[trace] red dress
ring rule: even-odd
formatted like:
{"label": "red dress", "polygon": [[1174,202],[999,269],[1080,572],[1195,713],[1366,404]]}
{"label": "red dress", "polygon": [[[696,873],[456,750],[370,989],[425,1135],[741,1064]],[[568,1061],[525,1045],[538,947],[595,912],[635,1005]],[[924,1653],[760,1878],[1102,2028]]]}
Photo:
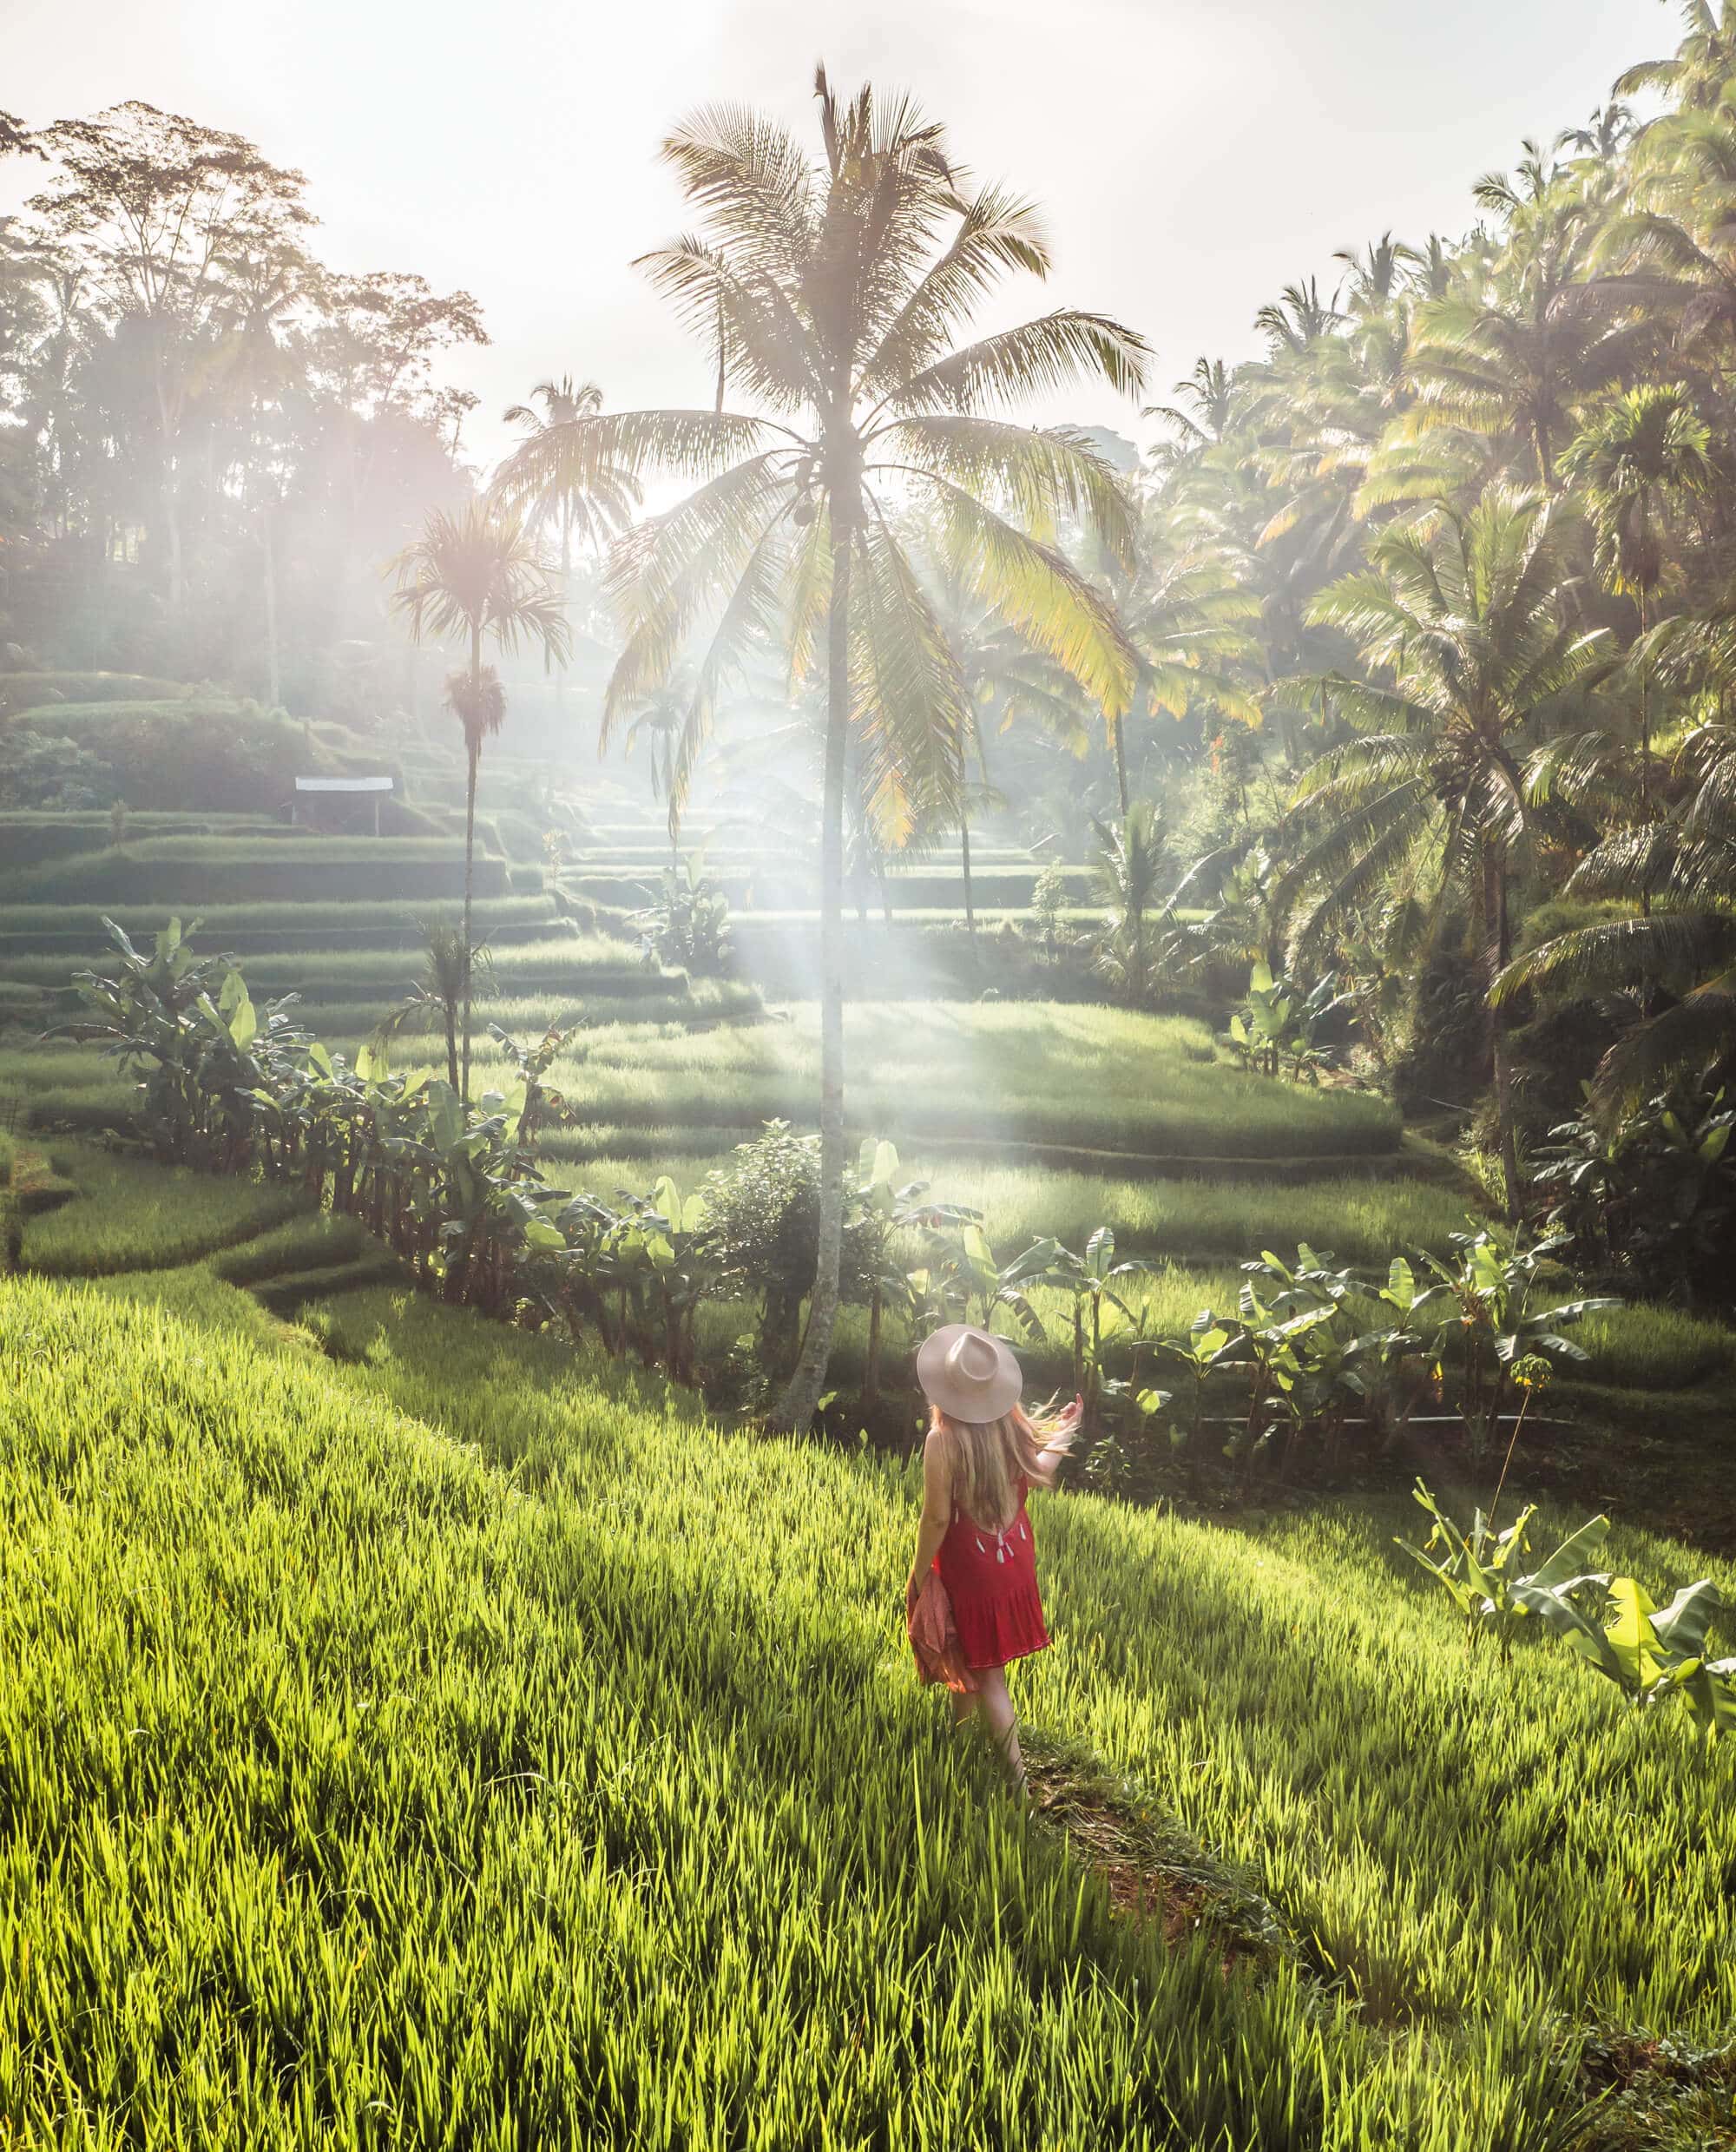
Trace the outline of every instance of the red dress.
{"label": "red dress", "polygon": [[1034,1539],[1026,1505],[1026,1482],[1020,1478],[1017,1513],[1003,1532],[981,1526],[957,1506],[934,1563],[951,1602],[961,1652],[966,1665],[975,1669],[998,1667],[1049,1646],[1036,1577]]}

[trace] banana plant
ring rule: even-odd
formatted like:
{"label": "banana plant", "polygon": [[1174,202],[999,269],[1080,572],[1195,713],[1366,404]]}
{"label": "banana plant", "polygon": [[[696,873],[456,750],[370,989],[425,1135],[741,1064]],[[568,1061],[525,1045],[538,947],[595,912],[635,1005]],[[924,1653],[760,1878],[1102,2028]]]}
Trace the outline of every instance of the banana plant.
{"label": "banana plant", "polygon": [[1564,1333],[1589,1313],[1621,1305],[1612,1295],[1587,1296],[1537,1307],[1541,1286],[1568,1274],[1561,1259],[1569,1236],[1554,1233],[1533,1243],[1506,1246],[1487,1227],[1450,1236],[1454,1255],[1449,1262],[1428,1254],[1421,1259],[1454,1305],[1438,1330],[1443,1360],[1458,1372],[1461,1404],[1474,1461],[1480,1463],[1494,1445],[1503,1408],[1510,1395],[1510,1368],[1519,1359],[1537,1354],[1582,1363],[1590,1356]]}
{"label": "banana plant", "polygon": [[[935,1201],[924,1181],[897,1182],[901,1163],[895,1146],[884,1139],[865,1138],[858,1156],[858,1181],[853,1199],[861,1216],[879,1226],[869,1276],[869,1326],[861,1405],[867,1412],[879,1398],[885,1312],[889,1306],[903,1316],[913,1334],[920,1335],[969,1310],[966,1298],[973,1274],[957,1244],[967,1228],[983,1229],[982,1213],[963,1207]],[[932,1260],[915,1269],[905,1268],[901,1253],[911,1234],[926,1234]],[[936,1314],[937,1304],[948,1311]]]}
{"label": "banana plant", "polygon": [[[1141,1258],[1115,1261],[1115,1238],[1110,1227],[1101,1225],[1088,1238],[1082,1255],[1068,1249],[1054,1238],[1039,1239],[1018,1258],[1012,1270],[1020,1283],[1045,1283],[1059,1287],[1071,1296],[1072,1377],[1075,1393],[1084,1399],[1087,1422],[1105,1404],[1137,1400],[1141,1393],[1136,1378],[1139,1346],[1146,1341],[1143,1307],[1137,1314],[1123,1296],[1123,1281],[1149,1273],[1150,1266]],[[1134,1337],[1134,1379],[1124,1382],[1110,1378],[1105,1352],[1112,1342],[1129,1333]]]}
{"label": "banana plant", "polygon": [[1412,1497],[1432,1519],[1430,1535],[1421,1549],[1400,1538],[1395,1542],[1442,1585],[1466,1618],[1469,1641],[1485,1635],[1495,1639],[1503,1664],[1510,1658],[1514,1639],[1523,1619],[1540,1609],[1539,1598],[1556,1593],[1568,1603],[1588,1587],[1601,1587],[1608,1579],[1590,1568],[1602,1550],[1610,1528],[1607,1516],[1595,1517],[1563,1541],[1537,1569],[1521,1574],[1519,1565],[1529,1551],[1529,1527],[1537,1505],[1528,1505],[1512,1524],[1497,1535],[1481,1510],[1476,1510],[1469,1534],[1447,1517],[1425,1484],[1418,1479]]}
{"label": "banana plant", "polygon": [[[1287,1426],[1291,1442],[1300,1425],[1297,1385],[1306,1370],[1298,1346],[1309,1333],[1333,1322],[1338,1311],[1333,1300],[1286,1287],[1269,1302],[1262,1299],[1250,1277],[1240,1290],[1239,1308],[1250,1373],[1250,1392],[1246,1419],[1243,1429],[1223,1446],[1231,1462],[1253,1461],[1265,1452],[1279,1426]],[[1246,1267],[1259,1273],[1267,1273],[1267,1257]]]}
{"label": "banana plant", "polygon": [[1237,1356],[1245,1338],[1239,1322],[1220,1319],[1209,1306],[1199,1312],[1185,1337],[1159,1339],[1156,1352],[1184,1366],[1193,1384],[1187,1424],[1173,1425],[1170,1434],[1171,1447],[1196,1458],[1200,1455],[1207,1385],[1213,1376],[1246,1365]]}
{"label": "banana plant", "polygon": [[1315,1080],[1332,1057],[1318,1036],[1327,1018],[1353,1001],[1352,994],[1338,991],[1335,974],[1327,973],[1305,992],[1288,978],[1275,978],[1267,963],[1259,959],[1252,968],[1244,1012],[1230,1017],[1228,1042],[1249,1069],[1277,1077],[1287,1062],[1293,1080]]}
{"label": "banana plant", "polygon": [[639,1229],[639,1242],[649,1267],[648,1287],[655,1294],[662,1326],[662,1358],[674,1380],[692,1384],[697,1371],[696,1329],[699,1309],[715,1282],[714,1267],[707,1262],[705,1196],[698,1191],[684,1200],[672,1176],[661,1175],[648,1198],[629,1198],[629,1215]]}
{"label": "banana plant", "polygon": [[1711,1661],[1705,1654],[1709,1622],[1726,1606],[1716,1585],[1706,1578],[1682,1587],[1661,1610],[1634,1577],[1592,1575],[1545,1581],[1541,1576],[1520,1581],[1513,1596],[1562,1637],[1575,1655],[1612,1682],[1631,1706],[1653,1708],[1679,1697],[1703,1739],[1736,1733],[1736,1655]]}

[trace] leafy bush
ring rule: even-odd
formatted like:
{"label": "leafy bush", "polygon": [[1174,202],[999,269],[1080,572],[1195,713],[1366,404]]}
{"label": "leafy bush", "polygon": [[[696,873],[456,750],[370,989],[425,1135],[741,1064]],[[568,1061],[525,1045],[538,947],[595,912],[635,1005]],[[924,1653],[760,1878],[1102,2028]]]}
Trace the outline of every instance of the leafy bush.
{"label": "leafy bush", "polygon": [[703,872],[701,864],[690,859],[664,872],[654,904],[630,916],[629,923],[639,933],[641,951],[648,963],[686,971],[696,977],[720,977],[731,969],[731,938],[728,900]]}
{"label": "leafy bush", "polygon": [[1649,1293],[1730,1301],[1736,1296],[1736,1151],[1730,1147],[1736,1114],[1724,1090],[1702,1083],[1654,1096],[1623,1114],[1612,1130],[1584,1113],[1552,1129],[1549,1145],[1540,1151],[1535,1182],[1550,1204],[1549,1225],[1571,1235],[1581,1266],[1597,1272],[1636,1279]]}
{"label": "leafy bush", "polygon": [[[786,1123],[773,1122],[758,1139],[738,1147],[730,1162],[707,1174],[700,1188],[708,1254],[719,1293],[756,1298],[761,1305],[756,1355],[760,1369],[775,1382],[793,1365],[799,1343],[800,1306],[813,1281],[817,1260],[820,1184],[819,1139],[794,1133]],[[846,1223],[840,1267],[840,1293],[846,1299],[867,1299],[875,1280],[879,1236],[875,1221],[859,1215]]]}
{"label": "leafy bush", "polygon": [[0,808],[33,810],[79,810],[95,806],[114,787],[109,766],[74,740],[19,725],[0,729]]}

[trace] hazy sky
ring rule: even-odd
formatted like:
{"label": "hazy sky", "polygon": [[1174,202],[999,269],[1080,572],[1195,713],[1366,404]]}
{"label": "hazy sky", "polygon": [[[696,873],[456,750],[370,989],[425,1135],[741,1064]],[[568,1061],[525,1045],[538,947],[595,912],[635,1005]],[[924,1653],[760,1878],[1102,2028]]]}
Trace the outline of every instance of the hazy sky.
{"label": "hazy sky", "polygon": [[[549,372],[597,377],[611,405],[707,399],[705,365],[629,267],[633,256],[682,228],[682,205],[654,156],[667,124],[701,100],[746,98],[810,128],[812,68],[824,56],[837,83],[904,84],[950,125],[954,152],[982,178],[1005,178],[1047,207],[1058,267],[1047,289],[1030,285],[1018,313],[1071,302],[1116,313],[1151,339],[1163,388],[1202,352],[1247,354],[1254,309],[1297,274],[1333,275],[1332,251],[1379,234],[1461,233],[1473,220],[1467,189],[1480,171],[1512,162],[1522,135],[1551,135],[1600,103],[1621,67],[1674,46],[1677,13],[1647,0],[288,0],[252,8],[209,0],[0,0],[7,63],[0,103],[36,124],[135,96],[253,136],[270,156],[306,172],[324,256],[339,267],[410,269],[478,295],[494,345],[459,356],[451,376],[483,395],[474,444],[497,451],[500,410]],[[1065,416],[1103,419],[1144,437],[1134,408],[1106,396],[1072,401]]]}

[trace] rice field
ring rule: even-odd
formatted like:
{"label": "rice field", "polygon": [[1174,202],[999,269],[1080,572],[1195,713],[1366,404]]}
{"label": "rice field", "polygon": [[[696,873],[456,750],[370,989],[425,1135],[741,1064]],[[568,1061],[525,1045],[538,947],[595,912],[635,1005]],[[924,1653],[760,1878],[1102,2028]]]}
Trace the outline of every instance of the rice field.
{"label": "rice field", "polygon": [[[1397,1148],[1400,1124],[1390,1106],[1370,1094],[1302,1089],[1246,1075],[1219,1062],[1209,1029],[1196,1018],[1150,1017],[1095,1004],[854,1003],[846,1010],[847,1110],[852,1125],[917,1147],[925,1139],[998,1147],[1027,1142],[1160,1156],[1273,1158],[1380,1155]],[[752,1130],[774,1116],[812,1126],[818,1090],[817,1021],[812,1004],[792,1004],[779,1021],[695,1033],[681,1025],[618,1025],[591,1031],[556,1063],[551,1076],[586,1120],[606,1124],[693,1125]]]}
{"label": "rice field", "polygon": [[22,1260],[30,1270],[48,1275],[92,1276],[107,1273],[174,1267],[255,1236],[305,1210],[304,1199],[293,1188],[160,1167],[147,1158],[110,1152],[91,1143],[66,1142],[50,1147],[52,1169],[78,1189],[75,1198],[25,1221]]}
{"label": "rice field", "polygon": [[[463,896],[464,849],[459,840],[419,838],[379,839],[285,835],[263,843],[254,837],[155,837],[51,860],[0,877],[0,898],[16,904],[174,905],[188,916],[205,904],[254,904],[279,898],[290,901],[401,901]],[[480,853],[476,861],[477,894],[491,898],[508,894],[508,870],[503,860]],[[540,870],[522,870],[540,885]]]}
{"label": "rice field", "polygon": [[[995,2143],[1274,2152],[1527,2152],[1602,2145],[1576,2065],[1590,2030],[1713,2047],[1736,2020],[1736,1823],[1726,1758],[1620,1708],[1562,1653],[1522,1649],[1509,1671],[1466,1659],[1457,1623],[1389,1549],[1395,1516],[1345,1511],[1227,1530],[1066,1494],[1037,1517],[1055,1648],[1016,1677],[1036,1742],[1082,1744],[1123,1795],[1269,1908],[1266,1945],[1237,1951],[1128,1916],[1080,1842],[1017,1813],[907,1672],[898,1615],[917,1491],[901,1464],[719,1431],[656,1383],[396,1291],[351,1293],[273,1331],[223,1278],[324,1255],[319,1221],[296,1221],[192,1267],[79,1285],[0,1280],[0,1754],[19,1760],[0,1819],[0,2112],[21,2142],[305,2148],[407,2142],[917,2148]],[[1620,1552],[1661,1585],[1731,1568],[1630,1534]]]}

